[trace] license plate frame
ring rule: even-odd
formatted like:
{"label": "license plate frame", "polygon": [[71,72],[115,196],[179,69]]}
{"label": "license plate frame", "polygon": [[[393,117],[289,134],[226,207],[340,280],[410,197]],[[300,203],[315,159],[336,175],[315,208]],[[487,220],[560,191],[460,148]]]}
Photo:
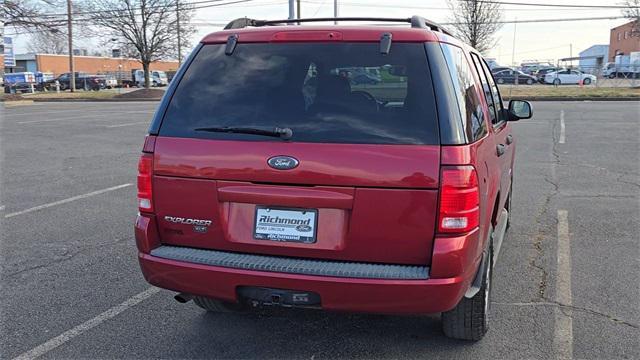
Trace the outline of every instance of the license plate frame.
{"label": "license plate frame", "polygon": [[[318,214],[318,209],[281,207],[273,206],[256,206],[254,214],[253,231],[253,238],[256,240],[261,240],[279,242],[286,242],[306,244],[312,244],[317,242]],[[300,224],[277,223],[275,221],[265,221],[259,222],[260,216],[273,216],[278,217],[283,216],[283,220],[299,220]],[[305,231],[309,226],[311,229]]]}

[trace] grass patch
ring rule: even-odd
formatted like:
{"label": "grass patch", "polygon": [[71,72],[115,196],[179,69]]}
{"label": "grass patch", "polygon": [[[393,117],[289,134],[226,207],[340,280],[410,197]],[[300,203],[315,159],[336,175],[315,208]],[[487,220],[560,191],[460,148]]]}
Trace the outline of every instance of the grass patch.
{"label": "grass patch", "polygon": [[513,97],[523,98],[530,97],[542,98],[547,97],[588,98],[601,98],[618,97],[640,98],[640,88],[620,87],[603,87],[587,86],[583,87],[566,85],[557,87],[549,85],[534,85],[530,86],[524,85],[500,85],[500,91],[502,96],[506,98]]}
{"label": "grass patch", "polygon": [[80,91],[72,92],[66,91],[58,93],[54,91],[49,91],[47,92],[41,92],[20,94],[23,99],[32,99],[30,100],[39,99],[107,99],[112,98],[118,94],[117,92],[109,91]]}

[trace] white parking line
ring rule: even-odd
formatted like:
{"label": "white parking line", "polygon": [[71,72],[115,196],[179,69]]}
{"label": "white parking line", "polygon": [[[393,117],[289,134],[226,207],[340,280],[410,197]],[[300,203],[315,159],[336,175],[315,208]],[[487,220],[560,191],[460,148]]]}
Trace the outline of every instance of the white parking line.
{"label": "white parking line", "polygon": [[144,291],[109,309],[95,317],[75,327],[16,357],[14,360],[18,360],[34,359],[43,355],[87,331],[116,316],[147,299],[160,291],[159,288],[152,287]]}
{"label": "white parking line", "polygon": [[9,218],[28,213],[63,204],[93,196],[112,191],[124,188],[133,185],[130,183],[120,185],[80,195],[61,200],[54,202],[37,206],[20,211],[7,214],[3,217]]}
{"label": "white parking line", "polygon": [[112,125],[108,125],[104,127],[108,128],[113,128],[129,126],[143,124],[149,124],[149,121],[146,121],[142,122],[136,122],[120,124]]}
{"label": "white parking line", "polygon": [[558,239],[557,260],[556,295],[556,301],[560,304],[564,305],[564,309],[559,307],[555,309],[555,320],[554,343],[557,359],[572,359],[573,355],[573,335],[572,312],[571,308],[572,304],[571,281],[571,260],[570,241],[568,219],[568,210],[558,210],[558,214],[557,235]]}
{"label": "white parking line", "polygon": [[564,144],[565,142],[565,127],[564,110],[561,110],[560,117],[560,131],[559,142],[560,144]]}

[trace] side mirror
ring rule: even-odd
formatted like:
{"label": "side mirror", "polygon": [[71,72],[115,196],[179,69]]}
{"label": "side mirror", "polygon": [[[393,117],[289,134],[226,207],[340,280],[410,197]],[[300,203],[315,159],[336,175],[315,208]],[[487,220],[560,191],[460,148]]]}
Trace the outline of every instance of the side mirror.
{"label": "side mirror", "polygon": [[517,121],[523,119],[528,119],[532,117],[533,113],[531,105],[528,101],[518,100],[512,100],[509,102],[508,121]]}

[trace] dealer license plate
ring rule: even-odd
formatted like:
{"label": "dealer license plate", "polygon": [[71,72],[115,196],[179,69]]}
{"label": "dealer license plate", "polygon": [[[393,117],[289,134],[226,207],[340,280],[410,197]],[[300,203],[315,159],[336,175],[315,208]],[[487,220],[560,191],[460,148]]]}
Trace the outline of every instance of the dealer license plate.
{"label": "dealer license plate", "polygon": [[255,216],[254,239],[288,242],[304,243],[308,244],[316,242],[317,224],[318,211],[315,209],[292,209],[276,208],[257,206]]}

